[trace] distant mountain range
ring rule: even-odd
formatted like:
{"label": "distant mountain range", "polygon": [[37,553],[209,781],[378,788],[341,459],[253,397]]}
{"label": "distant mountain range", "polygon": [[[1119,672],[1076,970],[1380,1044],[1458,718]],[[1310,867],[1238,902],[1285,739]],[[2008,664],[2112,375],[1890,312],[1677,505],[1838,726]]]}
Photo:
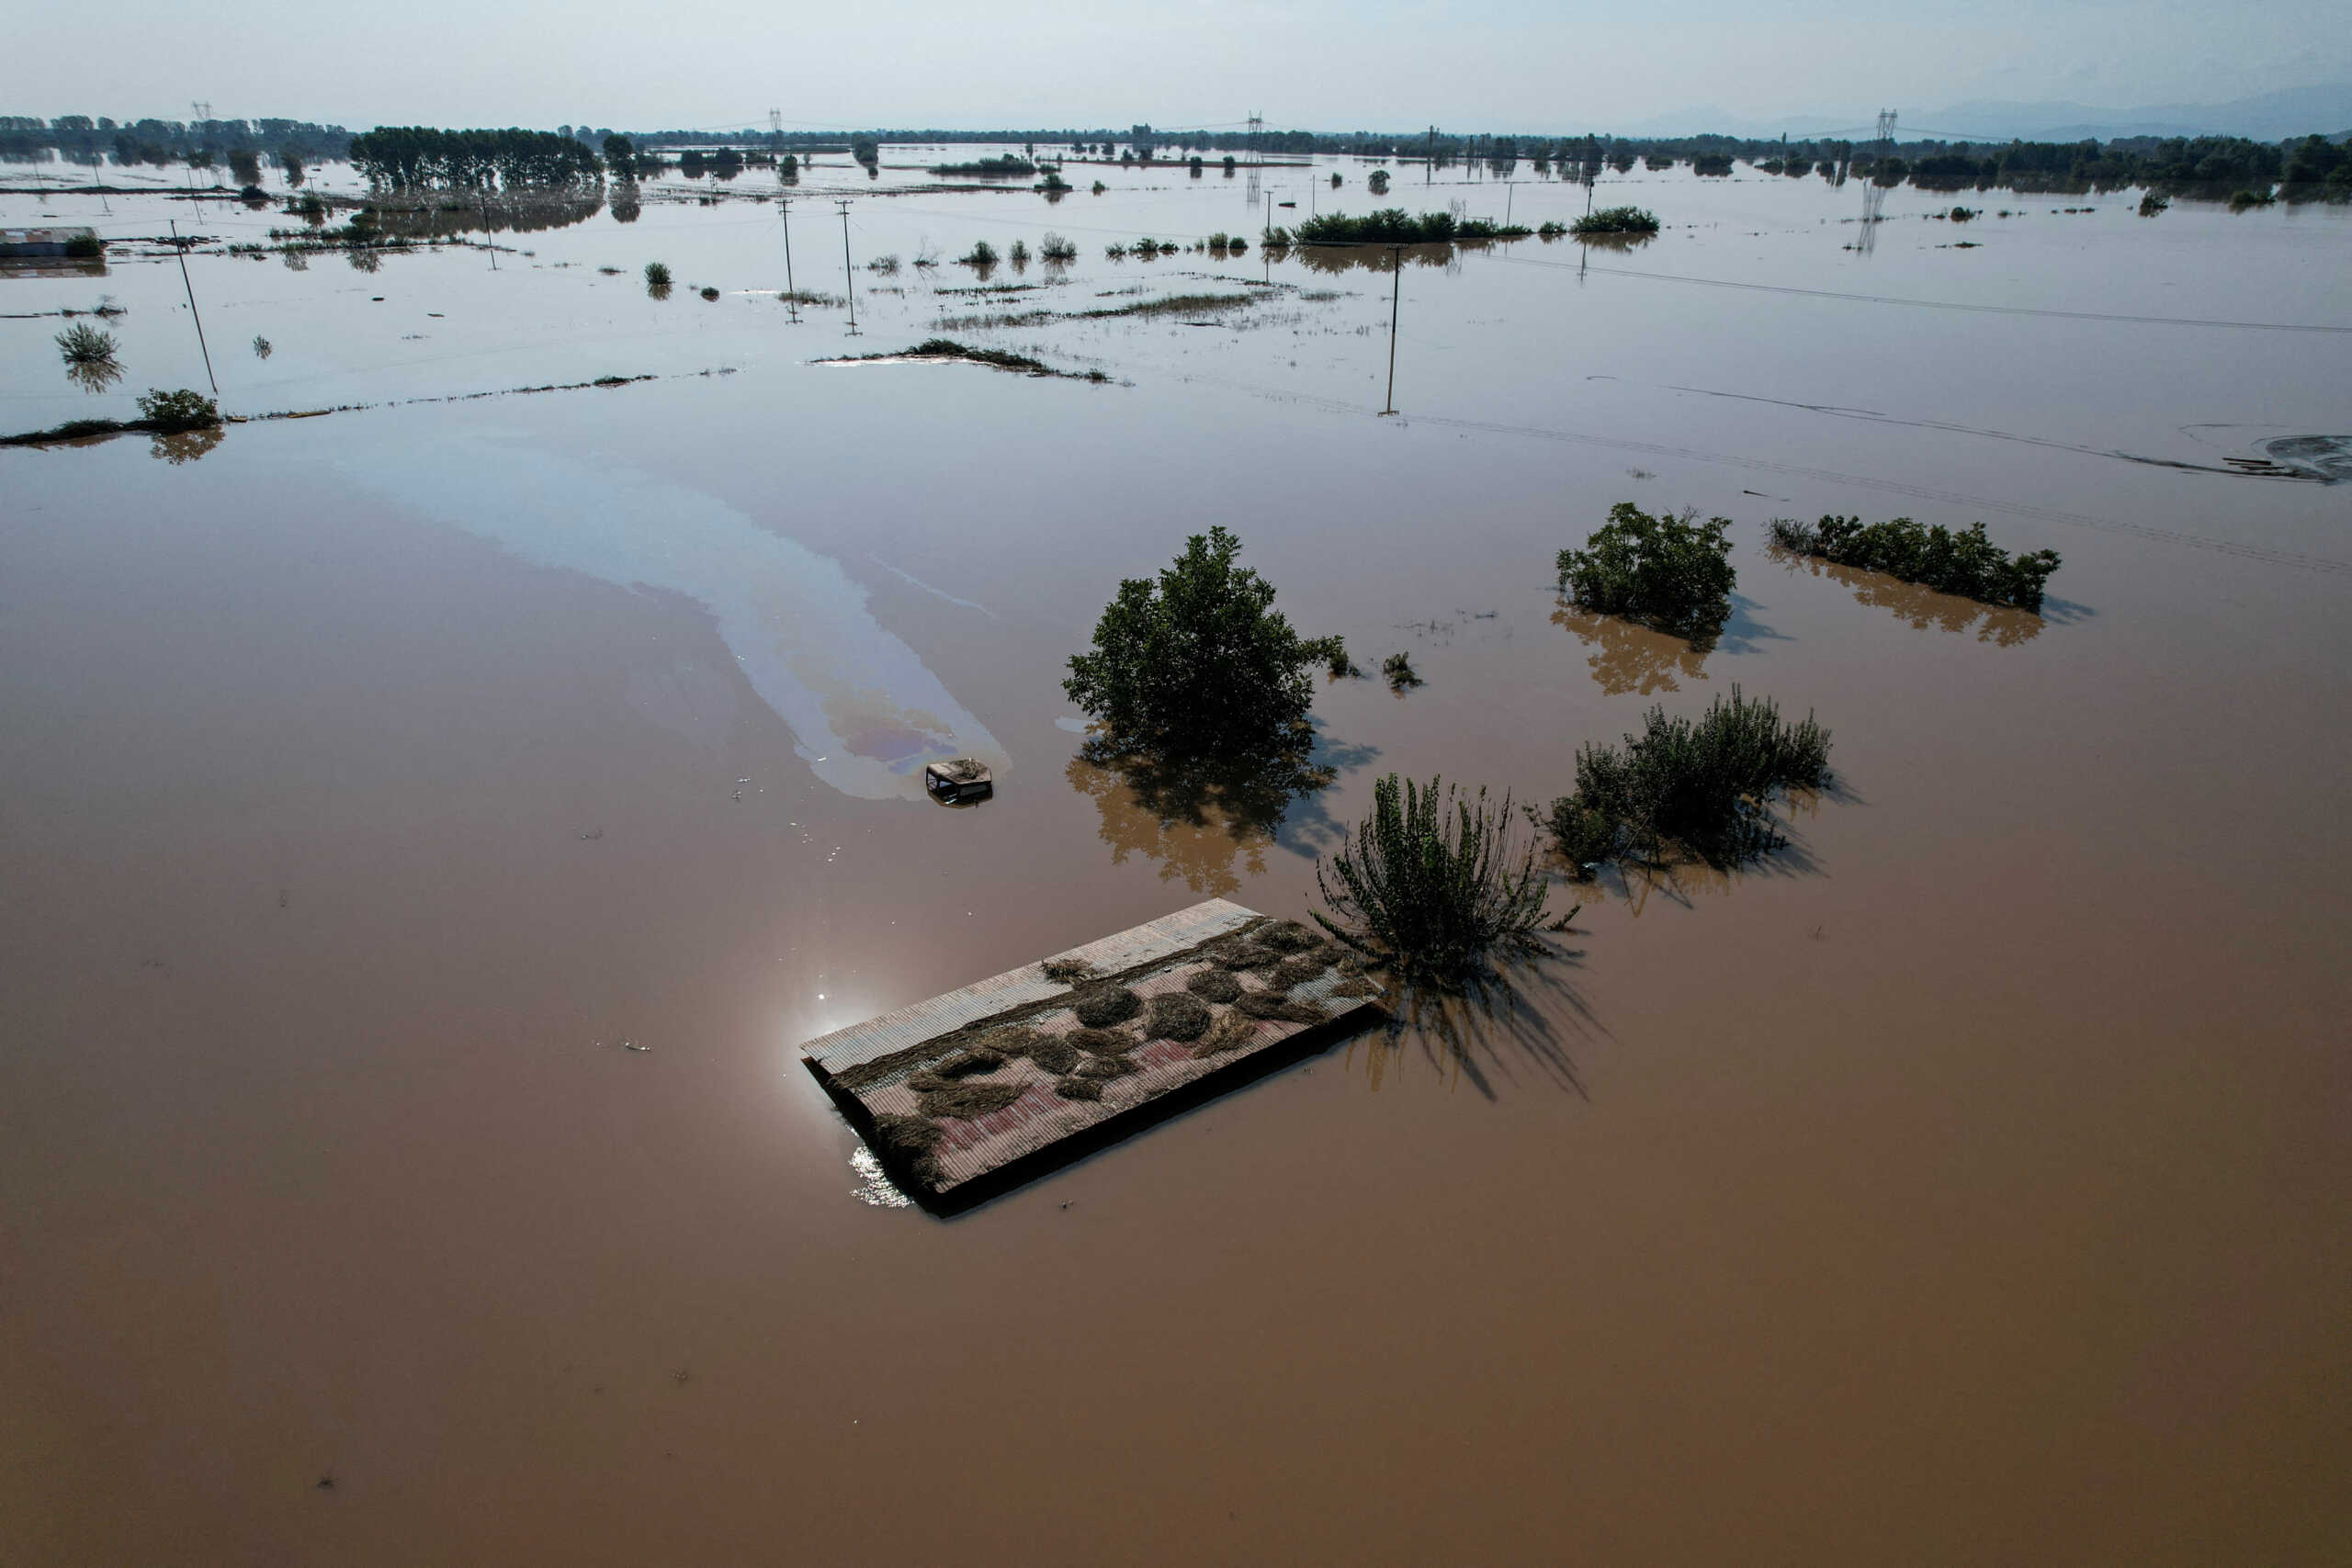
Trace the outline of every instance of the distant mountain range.
{"label": "distant mountain range", "polygon": [[[2079,141],[2139,136],[2235,135],[2271,142],[2314,132],[2337,136],[2352,130],[2352,82],[2283,90],[2220,103],[2156,105],[2111,109],[2068,102],[1968,101],[1916,112],[1898,105],[1898,139]],[[1877,106],[1847,120],[1820,116],[1786,117],[1766,122],[1708,108],[1692,108],[1620,128],[1621,135],[1676,136],[1710,132],[1748,137],[1837,135],[1866,139]]]}

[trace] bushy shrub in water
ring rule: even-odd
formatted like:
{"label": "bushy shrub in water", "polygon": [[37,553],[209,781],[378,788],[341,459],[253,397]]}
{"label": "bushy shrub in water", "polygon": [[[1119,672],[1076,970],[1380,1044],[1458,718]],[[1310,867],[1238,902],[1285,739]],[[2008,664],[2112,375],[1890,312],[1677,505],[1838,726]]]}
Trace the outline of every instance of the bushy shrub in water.
{"label": "bushy shrub in water", "polygon": [[1561,549],[1556,559],[1561,585],[1577,605],[1592,611],[1626,616],[1683,637],[1713,635],[1727,617],[1736,572],[1729,561],[1728,518],[1717,517],[1697,524],[1694,511],[1653,517],[1628,501],[1611,506],[1609,522],[1589,537],[1584,549]]}
{"label": "bushy shrub in water", "polygon": [[1039,250],[1040,258],[1048,264],[1066,264],[1075,261],[1078,255],[1077,246],[1064,236],[1049,231],[1043,239]]}
{"label": "bushy shrub in water", "polygon": [[655,262],[645,265],[643,275],[646,282],[650,288],[669,288],[673,280],[671,271],[664,263]]}
{"label": "bushy shrub in water", "polygon": [[1638,207],[1623,206],[1599,210],[1577,219],[1569,226],[1575,234],[1655,234],[1660,231],[1660,222],[1655,215]]}
{"label": "bushy shrub in water", "polygon": [[976,243],[968,253],[958,258],[959,264],[978,267],[993,266],[999,260],[999,254],[989,243],[983,240]]}
{"label": "bushy shrub in water", "polygon": [[220,423],[216,401],[188,389],[173,391],[153,390],[137,399],[141,418],[162,434],[213,427]]}
{"label": "bushy shrub in water", "polygon": [[1492,804],[1483,789],[1472,796],[1432,781],[1424,788],[1390,773],[1376,783],[1373,815],[1357,825],[1345,846],[1317,864],[1318,892],[1337,920],[1317,910],[1314,919],[1339,941],[1413,977],[1449,984],[1478,972],[1488,954],[1527,943],[1544,917],[1545,882],[1534,864],[1534,845],[1516,839],[1510,798]]}
{"label": "bushy shrub in water", "polygon": [[1958,534],[1941,525],[1925,526],[1905,517],[1867,526],[1857,517],[1826,515],[1815,525],[1777,518],[1769,525],[1773,542],[1782,547],[1854,568],[1883,572],[1937,590],[1994,604],[2037,611],[2041,606],[2047,580],[2062,564],[2058,553],[2048,549],[2011,555],[1988,540],[1982,522]]}
{"label": "bushy shrub in water", "polygon": [[1657,860],[1668,845],[1679,845],[1713,863],[1735,863],[1764,854],[1782,841],[1770,824],[1768,804],[1775,793],[1826,783],[1830,737],[1811,715],[1793,725],[1782,719],[1771,699],[1747,700],[1735,684],[1728,699],[1718,696],[1699,721],[1668,716],[1659,705],[1645,714],[1643,732],[1625,736],[1623,747],[1588,743],[1577,758],[1575,793],[1554,801],[1545,820],[1561,852],[1577,867],[1628,853]]}
{"label": "bushy shrub in water", "polygon": [[1065,690],[1071,700],[1102,725],[1108,740],[1120,747],[1172,757],[1261,753],[1303,744],[1314,688],[1312,670],[1344,657],[1340,638],[1302,639],[1272,604],[1276,590],[1252,570],[1235,564],[1241,543],[1220,525],[1189,539],[1186,550],[1155,580],[1125,580],[1098,622],[1091,651],[1071,657]]}

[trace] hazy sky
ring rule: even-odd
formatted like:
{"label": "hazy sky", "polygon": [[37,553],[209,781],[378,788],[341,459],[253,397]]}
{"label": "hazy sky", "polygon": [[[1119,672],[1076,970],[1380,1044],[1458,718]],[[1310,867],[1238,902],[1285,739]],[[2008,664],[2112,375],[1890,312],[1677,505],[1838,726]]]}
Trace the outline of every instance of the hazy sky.
{"label": "hazy sky", "polygon": [[344,122],[713,128],[760,121],[775,107],[796,127],[1216,126],[1261,111],[1273,127],[1606,130],[1704,105],[1753,119],[1816,113],[1864,121],[1882,104],[1916,114],[1962,99],[2065,99],[2106,107],[2211,101],[2352,77],[2345,0],[1917,0],[1903,6],[1830,0],[1785,6],[1724,0],[1604,6],[1510,0],[1452,6],[1402,0],[1207,0],[1157,6],[1071,0],[910,0],[823,6],[725,0],[671,6],[617,0],[412,0],[387,7],[242,0],[114,0],[106,6],[18,0],[0,31],[0,113],[184,117],[198,98],[226,118],[274,115]]}

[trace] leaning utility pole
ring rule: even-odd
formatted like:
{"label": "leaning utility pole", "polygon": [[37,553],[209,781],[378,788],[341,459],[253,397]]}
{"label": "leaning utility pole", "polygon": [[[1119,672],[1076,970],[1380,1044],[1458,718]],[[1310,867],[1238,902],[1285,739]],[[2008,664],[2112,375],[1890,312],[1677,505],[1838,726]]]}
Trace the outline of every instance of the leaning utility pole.
{"label": "leaning utility pole", "polygon": [[850,201],[844,197],[837,202],[843,225],[843,243],[845,286],[849,312],[849,335],[857,335],[858,330],[855,322],[854,276],[851,267],[849,235],[849,220]]}
{"label": "leaning utility pole", "polygon": [[797,311],[797,287],[794,283],[789,239],[789,196],[779,196],[780,215],[784,227],[784,245],[787,274],[787,286],[786,296],[790,321],[797,323],[798,320]]}
{"label": "leaning utility pole", "polygon": [[193,295],[192,286],[185,262],[185,246],[177,236],[175,220],[168,220],[170,225],[175,251],[199,341],[199,346],[208,373],[208,380],[217,402],[219,390],[210,363],[198,313]]}
{"label": "leaning utility pole", "polygon": [[1401,296],[1401,245],[1391,245],[1394,276],[1392,289],[1392,326],[1388,372],[1386,405],[1381,412],[1387,415],[1395,415],[1394,398],[1394,378],[1398,316]]}

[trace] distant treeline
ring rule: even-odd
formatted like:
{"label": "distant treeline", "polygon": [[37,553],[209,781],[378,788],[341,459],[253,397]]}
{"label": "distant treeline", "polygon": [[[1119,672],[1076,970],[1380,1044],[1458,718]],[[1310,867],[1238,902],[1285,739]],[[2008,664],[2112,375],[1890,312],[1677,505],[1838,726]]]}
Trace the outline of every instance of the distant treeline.
{"label": "distant treeline", "polygon": [[446,130],[421,127],[383,127],[350,139],[349,160],[372,185],[392,189],[559,188],[600,181],[604,162],[578,140],[553,132],[516,129]]}
{"label": "distant treeline", "polygon": [[[1737,160],[1776,175],[1864,176],[1887,185],[2076,192],[2129,186],[2238,188],[2284,184],[2290,195],[2352,196],[2352,162],[2339,138],[2313,135],[2281,144],[2215,136],[1995,144],[1924,140],[1900,142],[1881,154],[1869,143],[1839,139],[1770,140],[1715,135],[1662,138],[1502,136],[1437,131],[1160,130],[1138,123],[1127,128],[726,131],[678,130],[628,133],[643,173],[662,168],[656,149],[732,150],[748,164],[762,164],[786,152],[850,152],[869,163],[887,143],[1012,143],[1037,155],[1144,161],[1196,154],[1342,155],[1370,160],[1479,164],[1502,175],[1527,163],[1537,175],[1571,178],[1687,164],[1702,175],[1729,175]],[[356,138],[342,128],[286,119],[178,121],[63,116],[53,119],[0,116],[0,158],[39,158],[53,152],[85,164],[220,161],[237,152],[288,154],[306,163],[370,152],[369,176],[387,186],[570,185],[596,179],[612,128],[562,126],[557,132],[382,128]],[[722,155],[709,166],[723,175],[734,161]]]}
{"label": "distant treeline", "polygon": [[45,120],[33,117],[0,116],[0,158],[32,161],[52,152],[70,161],[96,165],[110,154],[118,164],[185,163],[193,153],[215,163],[233,152],[289,153],[308,163],[345,157],[353,135],[345,127],[279,118],[181,121],[147,118],[119,123],[111,118],[71,115]]}

